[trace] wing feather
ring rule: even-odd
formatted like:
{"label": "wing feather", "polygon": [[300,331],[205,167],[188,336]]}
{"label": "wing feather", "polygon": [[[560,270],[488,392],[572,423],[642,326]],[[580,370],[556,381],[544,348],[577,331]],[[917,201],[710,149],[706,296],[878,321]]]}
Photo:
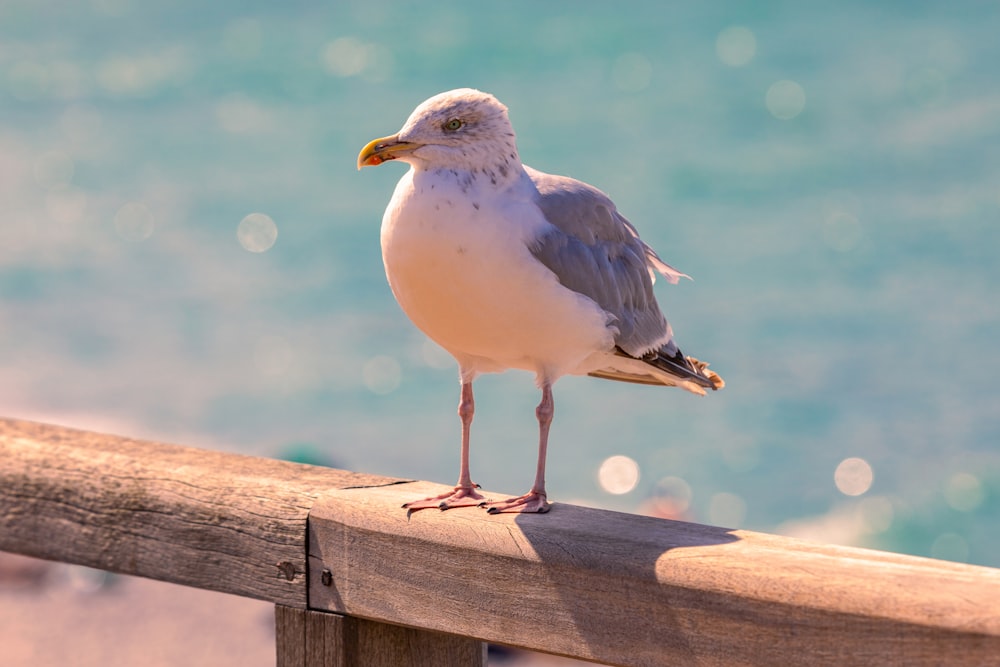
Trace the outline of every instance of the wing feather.
{"label": "wing feather", "polygon": [[613,202],[601,191],[577,180],[548,174],[525,167],[537,190],[536,203],[552,226],[536,240],[531,249],[535,257],[553,272],[564,286],[592,299],[614,318],[614,325],[619,329],[615,344],[631,356],[640,357],[671,342],[672,332],[656,301],[653,291],[655,271],[675,283],[683,274],[666,264],[639,238],[636,230],[617,210]]}

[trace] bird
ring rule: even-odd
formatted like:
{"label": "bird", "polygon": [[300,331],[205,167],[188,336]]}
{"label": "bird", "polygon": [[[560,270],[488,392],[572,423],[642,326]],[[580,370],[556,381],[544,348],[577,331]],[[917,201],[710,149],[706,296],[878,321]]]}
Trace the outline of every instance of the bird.
{"label": "bird", "polygon": [[[380,236],[385,275],[396,301],[415,326],[454,357],[459,367],[461,438],[459,480],[452,491],[403,504],[408,511],[483,506],[490,513],[546,513],[551,507],[544,484],[549,432],[554,413],[553,384],[564,375],[580,375],[648,385],[675,386],[700,395],[723,388],[725,381],[704,362],[682,353],[652,291],[657,272],[673,284],[688,276],[662,261],[604,192],[579,180],[536,170],[522,163],[507,108],[495,96],[470,87],[436,94],[417,106],[397,133],[370,141],[358,154],[357,169],[399,160],[410,166],[399,181],[383,215]],[[535,411],[539,429],[538,456],[533,485],[526,494],[505,500],[490,501],[472,480],[469,459],[471,426],[475,411],[473,382],[479,375],[517,369],[533,372],[542,397]]]}

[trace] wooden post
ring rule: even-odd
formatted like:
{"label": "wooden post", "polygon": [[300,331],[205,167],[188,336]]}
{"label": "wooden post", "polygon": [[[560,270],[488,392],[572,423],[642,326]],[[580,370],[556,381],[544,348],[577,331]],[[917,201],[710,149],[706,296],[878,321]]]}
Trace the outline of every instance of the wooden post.
{"label": "wooden post", "polygon": [[421,667],[427,665],[438,667],[486,667],[486,643],[457,636],[387,624],[338,614],[275,605],[277,667]]}

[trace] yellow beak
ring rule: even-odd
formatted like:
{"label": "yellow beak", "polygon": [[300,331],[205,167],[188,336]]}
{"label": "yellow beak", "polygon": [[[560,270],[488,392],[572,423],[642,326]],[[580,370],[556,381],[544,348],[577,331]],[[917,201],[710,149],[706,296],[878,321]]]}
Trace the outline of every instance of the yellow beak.
{"label": "yellow beak", "polygon": [[367,166],[376,166],[386,161],[395,159],[402,155],[412,152],[423,146],[423,144],[410,142],[400,141],[397,134],[390,136],[376,139],[367,144],[359,153],[357,165],[359,170]]}

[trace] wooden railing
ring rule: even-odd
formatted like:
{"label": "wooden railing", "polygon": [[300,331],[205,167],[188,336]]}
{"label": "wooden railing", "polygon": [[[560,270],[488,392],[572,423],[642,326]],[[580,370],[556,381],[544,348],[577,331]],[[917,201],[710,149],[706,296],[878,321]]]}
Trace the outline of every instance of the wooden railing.
{"label": "wooden railing", "polygon": [[872,551],[814,544],[781,537],[557,504],[548,515],[492,516],[474,509],[406,514],[400,503],[441,486],[258,458],[154,443],[28,422],[0,419],[0,550],[271,601],[276,605],[278,667],[426,665],[440,667],[484,665],[487,641],[615,665],[1000,665],[1000,570]]}

